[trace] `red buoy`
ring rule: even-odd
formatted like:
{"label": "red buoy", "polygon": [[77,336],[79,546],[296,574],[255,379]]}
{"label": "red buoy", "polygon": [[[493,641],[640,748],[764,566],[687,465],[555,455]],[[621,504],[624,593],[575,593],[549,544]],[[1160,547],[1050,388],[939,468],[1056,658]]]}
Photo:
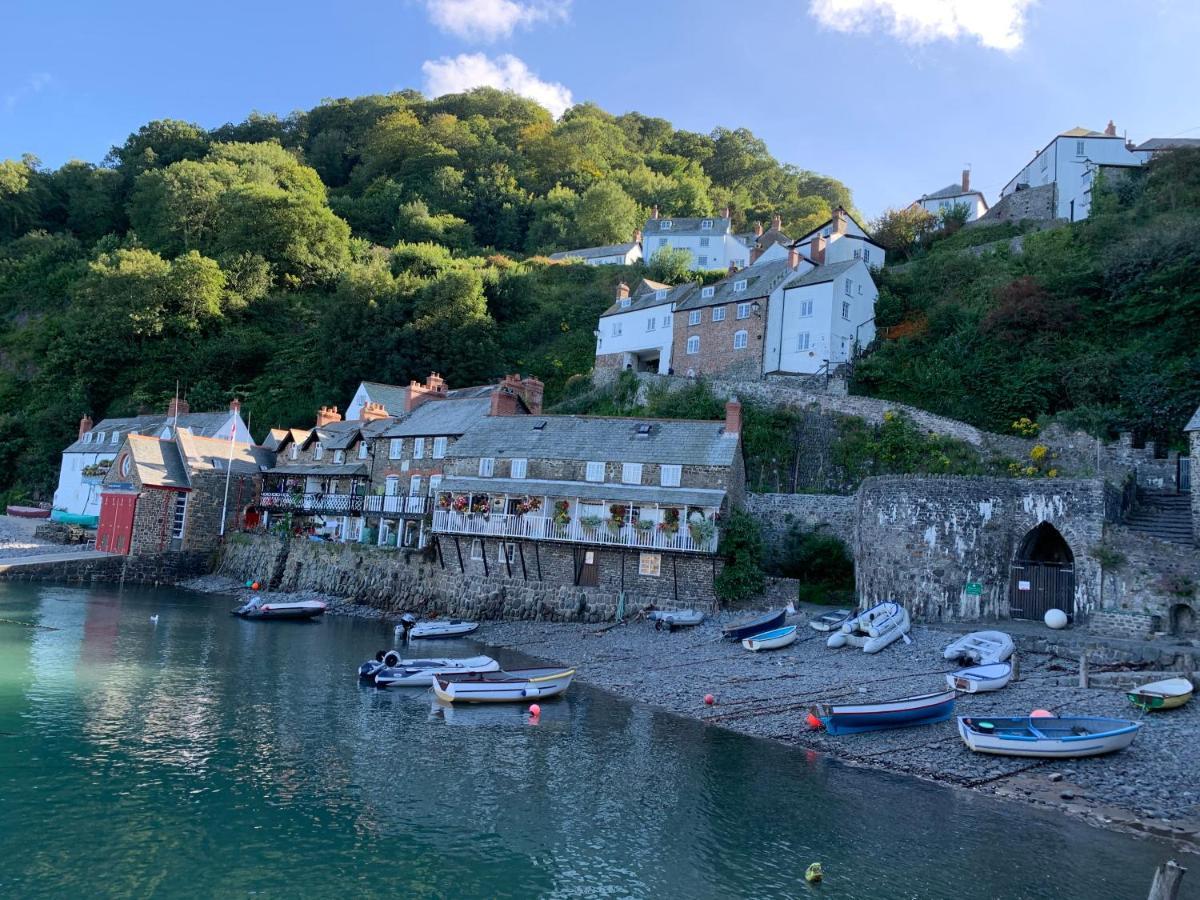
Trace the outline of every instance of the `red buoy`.
{"label": "red buoy", "polygon": [[704,704],[712,706],[715,702],[715,698],[713,694],[710,693],[705,695],[704,700]]}
{"label": "red buoy", "polygon": [[540,716],[541,709],[539,704],[534,703],[530,705],[529,710],[530,715],[535,718]]}
{"label": "red buoy", "polygon": [[807,724],[813,729],[818,729],[822,727],[822,722],[817,716],[810,712],[807,716]]}

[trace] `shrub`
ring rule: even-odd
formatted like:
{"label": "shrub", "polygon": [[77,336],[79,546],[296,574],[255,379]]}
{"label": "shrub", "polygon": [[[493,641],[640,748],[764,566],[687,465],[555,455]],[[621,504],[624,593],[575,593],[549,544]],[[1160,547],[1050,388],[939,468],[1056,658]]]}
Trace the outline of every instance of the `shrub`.
{"label": "shrub", "polygon": [[743,512],[735,510],[731,515],[722,535],[719,552],[726,562],[715,583],[715,590],[718,597],[725,602],[740,602],[761,594],[766,583],[762,569],[763,545],[758,522]]}
{"label": "shrub", "polygon": [[778,556],[778,570],[781,575],[800,580],[799,598],[811,602],[840,604],[854,597],[854,562],[844,542],[821,527],[808,530],[795,523],[790,529]]}

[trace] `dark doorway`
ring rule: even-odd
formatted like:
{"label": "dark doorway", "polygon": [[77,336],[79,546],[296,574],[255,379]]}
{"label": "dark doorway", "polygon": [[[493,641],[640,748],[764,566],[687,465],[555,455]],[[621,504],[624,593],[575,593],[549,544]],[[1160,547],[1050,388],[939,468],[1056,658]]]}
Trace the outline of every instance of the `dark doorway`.
{"label": "dark doorway", "polygon": [[595,551],[581,548],[575,548],[575,585],[580,586],[598,586],[598,567]]}
{"label": "dark doorway", "polygon": [[1196,617],[1190,605],[1179,603],[1170,608],[1170,632],[1172,636],[1182,637],[1190,635],[1196,631]]}
{"label": "dark doorway", "polygon": [[1075,574],[1073,553],[1060,532],[1048,522],[1043,522],[1026,534],[1019,547],[1010,569],[1010,614],[1012,618],[1041,620],[1049,609],[1061,609],[1073,621],[1075,610]]}

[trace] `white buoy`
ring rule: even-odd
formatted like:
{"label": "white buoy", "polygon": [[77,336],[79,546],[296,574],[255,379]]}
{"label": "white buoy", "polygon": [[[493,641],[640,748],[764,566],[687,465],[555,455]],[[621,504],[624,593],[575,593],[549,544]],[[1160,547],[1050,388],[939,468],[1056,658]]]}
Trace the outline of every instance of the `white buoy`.
{"label": "white buoy", "polygon": [[1050,609],[1045,613],[1044,622],[1049,628],[1057,630],[1067,627],[1068,622],[1068,616],[1063,610],[1057,609]]}

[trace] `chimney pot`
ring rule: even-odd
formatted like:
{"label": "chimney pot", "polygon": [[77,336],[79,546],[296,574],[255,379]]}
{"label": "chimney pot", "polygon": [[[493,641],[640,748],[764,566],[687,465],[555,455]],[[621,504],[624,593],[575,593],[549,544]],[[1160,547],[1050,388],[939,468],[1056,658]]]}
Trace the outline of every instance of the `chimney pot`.
{"label": "chimney pot", "polygon": [[659,208],[657,204],[655,204],[652,209],[651,219],[659,219]]}
{"label": "chimney pot", "polygon": [[754,235],[759,238],[763,233],[763,228],[761,222],[756,222],[754,228]]}
{"label": "chimney pot", "polygon": [[360,415],[361,421],[368,422],[384,419],[389,417],[386,409],[381,403],[373,401],[368,401],[363,406]]}
{"label": "chimney pot", "polygon": [[816,265],[823,265],[825,258],[825,246],[826,242],[824,237],[819,233],[811,239],[810,245],[809,259]]}
{"label": "chimney pot", "polygon": [[325,425],[341,421],[342,417],[339,412],[337,406],[331,407],[323,406],[318,409],[316,419],[316,423],[315,427],[319,428]]}
{"label": "chimney pot", "polygon": [[965,168],[962,172],[962,178],[961,187],[963,193],[968,193],[970,190],[970,170]]}
{"label": "chimney pot", "polygon": [[780,214],[774,214],[772,218],[772,229],[776,231],[781,230],[782,223]]}
{"label": "chimney pot", "polygon": [[178,415],[185,415],[190,412],[190,408],[186,399],[180,398],[174,398],[169,402],[166,414],[168,418],[174,418]]}
{"label": "chimney pot", "polygon": [[832,213],[832,229],[834,234],[844,234],[847,230],[847,214],[845,210],[842,206],[838,206]]}
{"label": "chimney pot", "polygon": [[235,396],[231,401],[229,405],[229,409],[231,413],[239,413],[241,404],[239,400]]}
{"label": "chimney pot", "polygon": [[80,420],[79,427],[78,439],[82,440],[85,434],[92,430],[94,423],[91,417],[85,414]]}
{"label": "chimney pot", "polygon": [[788,266],[789,270],[794,270],[798,268],[801,256],[796,245],[790,245],[788,253]]}
{"label": "chimney pot", "polygon": [[1104,134],[1108,136],[1116,136],[1116,129],[1114,121],[1110,119],[1105,129]]}
{"label": "chimney pot", "polygon": [[724,436],[738,438],[742,429],[742,405],[735,395],[725,404],[725,415]]}
{"label": "chimney pot", "polygon": [[624,299],[628,299],[630,295],[630,290],[629,285],[621,281],[617,286],[616,298],[619,300]]}
{"label": "chimney pot", "polygon": [[544,383],[534,376],[527,376],[522,380],[523,396],[528,412],[533,415],[540,415],[542,411],[544,388]]}

